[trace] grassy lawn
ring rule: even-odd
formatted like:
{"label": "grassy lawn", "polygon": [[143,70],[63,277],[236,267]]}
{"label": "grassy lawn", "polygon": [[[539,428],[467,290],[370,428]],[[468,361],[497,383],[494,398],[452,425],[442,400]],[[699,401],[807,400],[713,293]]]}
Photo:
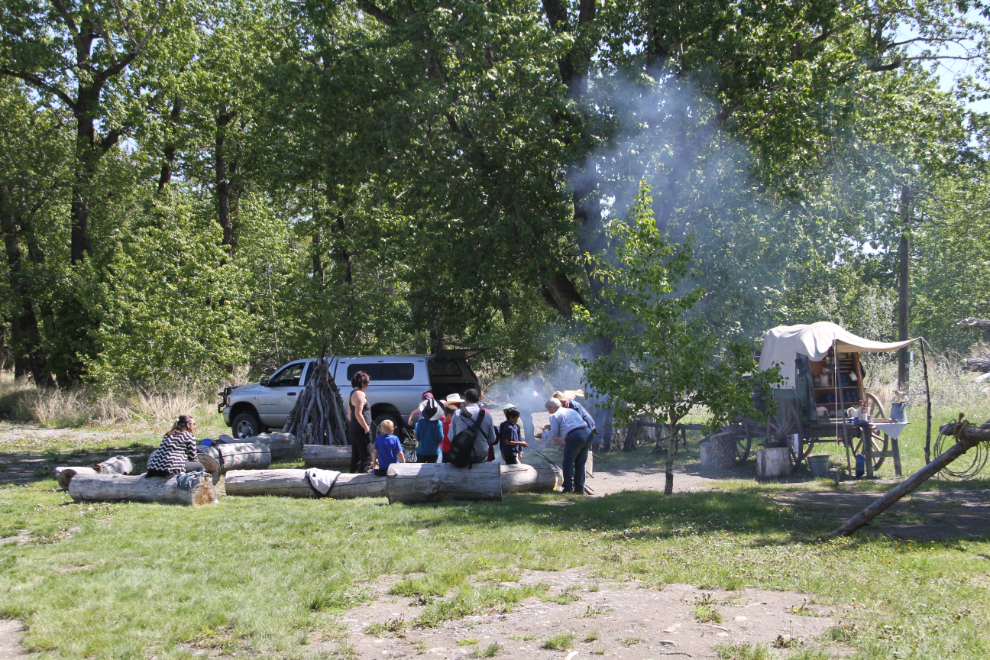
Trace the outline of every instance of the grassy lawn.
{"label": "grassy lawn", "polygon": [[[769,495],[773,491],[830,487],[824,482],[760,484],[742,477],[719,483],[727,490],[679,494],[668,498],[657,492],[627,492],[560,505],[564,495],[508,495],[503,503],[455,503],[416,506],[388,505],[385,500],[328,501],[227,497],[217,506],[198,508],[141,504],[77,505],[49,479],[0,489],[0,537],[30,532],[27,543],[0,545],[0,617],[16,617],[27,625],[26,646],[55,658],[186,658],[202,647],[243,657],[292,658],[329,657],[306,645],[310,632],[341,641],[340,658],[348,655],[340,616],[369,597],[369,588],[382,573],[400,577],[392,592],[432,600],[411,625],[430,626],[471,614],[509,608],[540,589],[510,585],[520,569],[559,570],[579,566],[602,580],[638,579],[648,587],[687,582],[703,588],[793,590],[813,595],[814,602],[851,608],[851,625],[830,630],[827,638],[853,646],[856,658],[990,658],[990,618],[985,607],[990,580],[990,545],[982,538],[946,540],[921,544],[863,534],[849,540],[819,541],[834,525],[818,516],[777,504]],[[664,461],[648,447],[629,455],[603,457],[598,466],[655,467]],[[678,463],[697,462],[697,439],[692,437],[688,453],[678,453]],[[901,448],[910,457],[918,451],[918,433],[910,433]],[[905,459],[906,475],[920,459]],[[156,434],[147,436],[149,447],[158,444]]]}

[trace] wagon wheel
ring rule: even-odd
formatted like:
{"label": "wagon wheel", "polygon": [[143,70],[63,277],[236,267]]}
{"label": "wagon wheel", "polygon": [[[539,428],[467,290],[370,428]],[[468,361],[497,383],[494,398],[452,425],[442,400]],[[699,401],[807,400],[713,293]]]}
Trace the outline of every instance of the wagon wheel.
{"label": "wagon wheel", "polygon": [[736,444],[736,464],[740,466],[744,464],[748,458],[751,448],[753,435],[748,424],[743,423],[735,436]]}
{"label": "wagon wheel", "polygon": [[[890,439],[888,435],[879,431],[879,430],[873,427],[871,440],[874,459],[874,464],[873,469],[876,470],[880,468],[886,458],[883,454],[887,452],[890,444]],[[871,419],[876,418],[885,418],[884,410],[882,405],[874,394],[867,392],[866,399],[869,404]],[[861,437],[854,448],[855,453],[862,453],[865,457],[863,440]]]}
{"label": "wagon wheel", "polygon": [[801,426],[797,408],[790,400],[777,400],[778,407],[776,415],[769,418],[767,422],[767,437],[766,446],[784,446],[788,441],[789,436],[801,432]]}

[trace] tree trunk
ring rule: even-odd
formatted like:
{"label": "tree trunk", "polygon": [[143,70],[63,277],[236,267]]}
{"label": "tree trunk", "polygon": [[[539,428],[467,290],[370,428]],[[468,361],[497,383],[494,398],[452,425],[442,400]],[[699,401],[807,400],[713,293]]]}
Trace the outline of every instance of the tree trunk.
{"label": "tree trunk", "polygon": [[[158,183],[158,192],[164,191],[165,186],[170,184],[173,173],[176,153],[176,147],[174,142],[170,141],[163,149],[163,158],[161,170]],[[181,118],[182,102],[182,98],[176,98],[173,103],[171,111],[169,115],[168,122],[169,128],[174,132]]]}
{"label": "tree trunk", "polygon": [[501,488],[503,493],[537,492],[548,492],[556,490],[562,485],[563,475],[560,469],[548,463],[534,465],[519,464],[515,465],[500,465],[500,472]]}
{"label": "tree trunk", "polygon": [[674,478],[673,471],[673,466],[674,454],[676,449],[677,427],[677,423],[679,419],[671,414],[669,417],[669,430],[667,456],[665,468],[665,485],[664,494],[668,496],[673,494],[673,482]]}
{"label": "tree trunk", "polygon": [[325,284],[325,273],[322,261],[321,249],[322,235],[318,228],[313,231],[313,254],[312,258],[313,264],[313,276],[315,281],[321,285]]}
{"label": "tree trunk", "polygon": [[350,464],[352,449],[348,446],[320,445],[304,445],[301,450],[305,468],[334,469],[347,469]]}
{"label": "tree trunk", "polygon": [[55,467],[54,472],[55,478],[61,488],[67,491],[71,480],[78,474],[89,474],[94,475],[99,473],[92,467],[73,466],[67,467]]}
{"label": "tree trunk", "polygon": [[736,439],[731,433],[720,433],[708,437],[701,445],[701,467],[707,469],[722,469],[734,467],[736,456]]}
{"label": "tree trunk", "polygon": [[223,474],[233,470],[267,469],[270,465],[272,458],[269,446],[263,443],[236,442],[227,444],[219,444],[211,447],[205,446],[198,447],[198,451],[212,457],[218,462],[219,472]]}
{"label": "tree trunk", "polygon": [[790,474],[791,468],[789,448],[785,447],[771,447],[757,449],[757,478],[778,478],[786,476]]}
{"label": "tree trunk", "polygon": [[0,224],[3,232],[5,249],[8,266],[8,278],[11,295],[9,306],[11,317],[11,349],[15,370],[15,378],[22,378],[30,372],[37,385],[43,385],[46,380],[46,362],[43,351],[41,334],[29,292],[30,285],[24,272],[20,244],[19,218],[11,214],[9,210],[3,207],[9,203],[7,192],[0,189]]}
{"label": "tree trunk", "polygon": [[85,256],[90,253],[90,206],[88,197],[92,189],[96,171],[95,134],[95,126],[90,110],[99,103],[99,89],[81,89],[79,95],[79,110],[76,114],[77,129],[75,153],[76,164],[70,209],[71,228],[70,237],[70,262],[75,265],[84,260]]}
{"label": "tree trunk", "polygon": [[417,464],[406,464],[398,463],[390,466],[388,472],[388,497],[390,503],[414,503],[437,502],[449,500],[483,500],[502,501],[502,494],[499,464],[494,462],[474,464],[471,468],[456,468],[450,464],[437,463]]}
{"label": "tree trunk", "polygon": [[226,142],[226,127],[236,115],[236,111],[228,111],[225,105],[221,104],[216,117],[215,150],[214,158],[215,162],[215,179],[218,213],[218,223],[223,231],[222,244],[226,247],[229,254],[233,254],[234,228],[231,215],[231,190],[225,150]]}
{"label": "tree trunk", "polygon": [[[314,498],[321,497],[310,485],[304,469],[272,469],[266,470],[228,472],[225,476],[225,488],[228,496],[258,496],[265,495],[304,498]],[[324,497],[336,499],[348,499],[362,497],[386,497],[387,479],[371,474],[340,474],[330,491]]]}
{"label": "tree trunk", "polygon": [[194,505],[208,504],[217,502],[216,492],[209,474],[203,473],[188,473],[167,478],[161,477],[148,477],[144,474],[136,476],[93,474],[93,475],[77,473],[69,482],[68,493],[75,501],[126,501],[159,502]]}

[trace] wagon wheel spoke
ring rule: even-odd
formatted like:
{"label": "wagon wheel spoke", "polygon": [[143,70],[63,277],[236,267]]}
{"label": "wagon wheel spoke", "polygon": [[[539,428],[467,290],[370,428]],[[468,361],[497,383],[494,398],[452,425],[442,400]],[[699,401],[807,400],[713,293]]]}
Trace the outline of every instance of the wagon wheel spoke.
{"label": "wagon wheel spoke", "polygon": [[[872,446],[874,454],[874,470],[879,469],[883,463],[885,459],[884,453],[888,451],[890,444],[890,437],[874,428],[873,431]],[[871,419],[880,418],[886,418],[884,409],[878,398],[874,394],[867,392],[866,399],[870,409]]]}

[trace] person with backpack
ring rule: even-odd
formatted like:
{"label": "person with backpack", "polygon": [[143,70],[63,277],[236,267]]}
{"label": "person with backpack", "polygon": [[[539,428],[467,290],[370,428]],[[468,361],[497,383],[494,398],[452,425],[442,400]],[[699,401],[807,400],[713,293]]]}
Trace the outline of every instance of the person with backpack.
{"label": "person with backpack", "polygon": [[470,388],[464,394],[464,404],[453,416],[450,429],[451,438],[450,461],[455,467],[469,467],[476,463],[487,462],[489,453],[489,446],[498,442],[491,414],[481,407],[479,391]]}
{"label": "person with backpack", "polygon": [[563,470],[563,492],[571,492],[583,495],[585,490],[586,464],[592,436],[590,428],[575,409],[563,407],[559,399],[551,398],[546,403],[546,408],[550,415],[550,424],[544,427],[547,431],[543,436],[559,445],[564,445]]}

